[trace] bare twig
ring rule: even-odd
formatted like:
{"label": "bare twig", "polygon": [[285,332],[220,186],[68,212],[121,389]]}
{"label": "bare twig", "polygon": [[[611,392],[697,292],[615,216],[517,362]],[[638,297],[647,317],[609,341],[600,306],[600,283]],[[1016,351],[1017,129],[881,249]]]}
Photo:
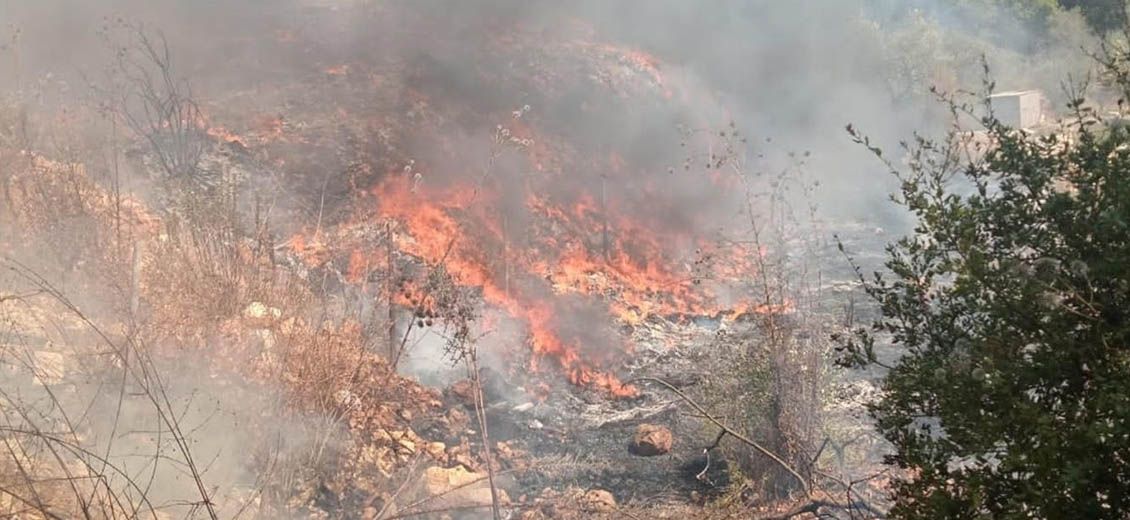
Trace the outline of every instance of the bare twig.
{"label": "bare twig", "polygon": [[789,512],[783,515],[775,517],[770,517],[770,520],[787,520],[808,513],[819,516],[821,516],[819,512],[821,508],[830,508],[848,511],[849,512],[860,509],[866,510],[876,515],[876,518],[882,518],[881,513],[874,509],[864,502],[851,502],[844,504],[826,500],[812,500],[795,508]]}
{"label": "bare twig", "polygon": [[747,445],[755,449],[772,460],[795,477],[807,494],[811,492],[811,484],[794,468],[768,449],[726,425],[717,419],[691,398],[674,386],[660,378],[650,377],[640,377],[626,382],[625,384],[644,381],[650,381],[662,385],[677,395],[725,433],[732,436]]}
{"label": "bare twig", "polygon": [[[58,289],[34,270],[16,260],[6,257],[0,257],[0,264],[60,304],[91,330],[111,351],[122,365],[123,368],[142,389],[141,395],[151,403],[158,418],[168,431],[196,487],[201,499],[200,504],[212,520],[218,520],[218,515],[211,499],[211,495],[204,483],[201,472],[197,466],[190,448],[190,441],[183,432],[160,375],[154,368],[151,361],[133,338],[126,338],[123,345],[116,343],[80,309]],[[137,361],[130,364],[130,358]]]}
{"label": "bare twig", "polygon": [[472,372],[472,379],[475,391],[475,409],[478,419],[480,432],[483,445],[483,455],[486,466],[492,501],[492,513],[495,520],[501,520],[499,497],[495,481],[495,473],[489,435],[480,373],[478,363],[477,348],[472,344],[470,354],[467,358],[468,365]]}

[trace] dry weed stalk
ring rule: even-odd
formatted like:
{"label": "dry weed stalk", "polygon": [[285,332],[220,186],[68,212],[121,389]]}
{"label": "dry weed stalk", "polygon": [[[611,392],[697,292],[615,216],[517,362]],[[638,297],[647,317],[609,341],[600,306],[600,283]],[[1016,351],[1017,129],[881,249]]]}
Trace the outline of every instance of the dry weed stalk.
{"label": "dry weed stalk", "polygon": [[709,383],[702,401],[715,410],[716,424],[728,423],[715,446],[726,436],[756,441],[759,453],[773,455],[771,465],[728,449],[729,455],[748,476],[762,479],[762,487],[769,487],[779,495],[787,495],[795,481],[807,496],[814,485],[814,454],[820,437],[826,369],[826,343],[817,340],[824,322],[817,309],[820,274],[810,260],[816,258],[821,234],[811,196],[816,185],[804,176],[805,154],[792,154],[779,158],[759,150],[756,161],[749,158],[750,143],[733,123],[720,131],[682,129],[685,140],[700,144],[704,150],[687,158],[684,169],[705,161],[709,175],[727,179],[742,190],[746,227],[720,239],[721,244],[743,253],[754,274],[745,287],[753,294],[753,309],[746,315],[756,327],[747,338],[728,329],[720,331],[715,343],[719,360],[727,365]]}
{"label": "dry weed stalk", "polygon": [[[35,471],[20,460],[35,460],[26,442],[19,442],[13,435],[34,441],[53,457],[63,474],[48,481],[70,482],[74,504],[85,518],[94,518],[98,507],[104,512],[119,512],[135,518],[143,507],[155,516],[154,506],[149,502],[147,491],[153,480],[146,483],[114,467],[105,454],[100,456],[82,447],[79,423],[67,415],[59,397],[45,380],[41,385],[50,402],[49,409],[60,415],[57,421],[38,413],[17,395],[1,393],[9,421],[2,431],[9,434],[5,439],[8,451],[24,481],[24,490],[8,488],[5,492],[50,518],[59,518],[60,514],[41,495]],[[218,518],[212,498],[212,492],[204,482],[203,473],[193,454],[190,440],[181,426],[181,411],[174,406],[162,377],[146,349],[133,337],[115,340],[49,281],[27,266],[11,258],[0,257],[0,268],[19,283],[61,308],[72,318],[87,328],[107,350],[121,371],[122,391],[119,395],[119,407],[128,382],[132,393],[147,402],[160,425],[157,444],[153,458],[154,465],[169,456],[161,454],[163,438],[172,443],[178,458],[169,460],[182,467],[193,483],[200,501],[194,503],[212,519]],[[68,465],[71,460],[77,461],[87,474],[75,474]],[[113,490],[110,482],[117,478],[125,479],[125,489]],[[89,490],[80,488],[77,483],[86,480],[100,484]],[[13,424],[10,413],[16,414],[22,422]],[[44,420],[49,421],[50,429],[37,426]],[[101,492],[102,500],[91,502]],[[129,495],[129,490],[137,491],[138,495]],[[115,513],[110,518],[122,515]]]}
{"label": "dry weed stalk", "polygon": [[111,87],[99,89],[111,109],[136,136],[145,141],[162,174],[169,180],[183,183],[184,188],[193,188],[195,183],[203,181],[199,165],[208,144],[203,117],[186,80],[177,76],[170,50],[164,36],[158,33],[156,39],[141,25],[119,21],[112,27],[106,27],[104,35],[108,47],[115,52],[115,61],[110,72]]}

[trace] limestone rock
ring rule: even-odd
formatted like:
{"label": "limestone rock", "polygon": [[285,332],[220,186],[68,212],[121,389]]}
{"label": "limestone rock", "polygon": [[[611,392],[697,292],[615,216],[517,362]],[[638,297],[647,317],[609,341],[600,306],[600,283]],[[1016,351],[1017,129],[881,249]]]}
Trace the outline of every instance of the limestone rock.
{"label": "limestone rock", "polygon": [[442,463],[447,460],[446,445],[441,442],[429,442],[425,448],[426,453],[438,462]]}
{"label": "limestone rock", "polygon": [[582,503],[586,511],[602,513],[610,513],[617,510],[617,504],[613,495],[608,491],[600,489],[593,489],[586,492],[582,498]]}
{"label": "limestone rock", "polygon": [[[427,499],[427,509],[442,509],[488,507],[492,504],[491,490],[486,473],[468,471],[462,465],[451,468],[431,467],[425,470],[418,483],[416,500]],[[509,504],[509,499],[503,490],[498,489],[500,504]]]}
{"label": "limestone rock", "polygon": [[455,382],[448,388],[448,392],[453,400],[469,408],[473,408],[476,402],[475,393],[475,385],[471,380],[467,379]]}
{"label": "limestone rock", "polygon": [[673,436],[671,432],[668,428],[662,426],[649,424],[642,424],[637,429],[629,446],[629,452],[634,455],[643,456],[656,456],[668,453],[671,449],[673,442]]}
{"label": "limestone rock", "polygon": [[243,313],[244,317],[250,320],[277,319],[281,317],[281,310],[271,307],[269,307],[260,302],[252,302],[244,309]]}
{"label": "limestone rock", "polygon": [[69,363],[67,357],[63,354],[58,352],[44,351],[34,351],[32,355],[34,379],[36,383],[44,385],[56,385],[62,383],[66,374]]}

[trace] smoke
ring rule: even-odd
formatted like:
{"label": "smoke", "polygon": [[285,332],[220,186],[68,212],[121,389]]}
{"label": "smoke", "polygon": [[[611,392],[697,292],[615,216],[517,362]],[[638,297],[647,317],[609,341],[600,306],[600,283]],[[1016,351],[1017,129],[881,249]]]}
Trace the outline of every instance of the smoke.
{"label": "smoke", "polygon": [[[249,182],[273,187],[288,212],[271,225],[286,231],[349,221],[356,196],[392,174],[415,178],[418,197],[439,196],[455,185],[474,188],[476,208],[459,214],[482,226],[468,230],[470,243],[488,253],[511,249],[516,259],[560,263],[566,251],[584,250],[608,260],[618,248],[628,263],[645,265],[659,257],[679,267],[694,263],[701,242],[732,237],[747,226],[745,186],[718,181],[730,175],[766,185],[783,169],[799,167],[821,187],[807,194],[829,222],[854,220],[892,228],[902,220],[885,202],[895,183],[867,151],[851,142],[843,128],[850,122],[891,152],[914,132],[943,132],[947,114],[929,93],[929,87],[976,89],[981,84],[979,57],[985,56],[1001,89],[1040,88],[1059,101],[1060,80],[1084,77],[1090,67],[1080,51],[1095,44],[1076,13],[1055,13],[1044,19],[1020,18],[1003,8],[970,9],[942,0],[717,0],[533,1],[349,0],[10,0],[0,3],[0,91],[44,122],[72,107],[98,108],[90,83],[104,86],[108,68],[122,43],[113,29],[122,20],[164,35],[177,64],[176,73],[190,81],[206,115],[242,131],[251,126],[239,115],[276,115],[322,139],[259,160],[261,169],[287,172]],[[519,301],[549,301],[558,339],[581,347],[585,357],[613,366],[625,352],[604,300],[557,294],[540,273],[512,273],[507,266],[462,250],[494,280],[507,279],[506,291]],[[186,415],[186,423],[211,424],[197,436],[219,443],[199,448],[204,459],[243,453],[257,440],[228,435],[265,403],[244,398],[275,389],[217,388],[202,370],[182,372],[168,387],[176,402],[187,403],[196,391],[234,414],[208,423]],[[421,331],[410,338],[418,347],[406,360],[409,371],[441,382],[453,374],[432,370],[443,353],[444,338]],[[523,341],[515,322],[501,322],[484,342],[501,346]],[[247,461],[236,459],[217,482],[245,485]],[[142,432],[145,418],[126,409],[122,425]],[[488,352],[486,363],[507,366],[504,348]],[[542,207],[567,209],[568,219],[538,213]],[[325,71],[348,64],[346,80]],[[99,304],[97,292],[74,297]],[[505,245],[496,236],[494,226],[505,227]]]}
{"label": "smoke", "polygon": [[[221,516],[231,517],[257,502],[266,489],[285,478],[290,461],[308,461],[329,438],[339,434],[342,427],[282,410],[278,389],[248,382],[238,374],[212,368],[191,358],[153,360],[133,358],[132,369],[99,370],[112,355],[106,345],[72,312],[58,308],[50,318],[38,314],[52,305],[29,301],[0,304],[0,441],[9,455],[0,460],[0,480],[12,496],[35,496],[45,510],[77,512],[82,499],[90,510],[136,506],[146,512],[152,507],[178,517],[190,517],[202,498],[193,482],[196,475],[206,482],[210,499]],[[10,277],[3,278],[9,287],[19,287]]]}
{"label": "smoke", "polygon": [[[107,53],[100,34],[107,20],[123,17],[164,32],[181,65],[179,72],[193,82],[203,100],[222,100],[227,92],[298,76],[338,63],[404,63],[406,77],[387,82],[394,87],[430,85],[430,97],[473,109],[460,116],[467,127],[490,130],[497,123],[484,116],[531,104],[542,123],[585,152],[615,150],[641,169],[663,170],[686,159],[673,126],[683,121],[719,127],[732,118],[753,143],[772,137],[775,151],[813,152],[809,167],[825,186],[820,199],[828,213],[870,217],[892,184],[841,129],[849,122],[867,131],[882,143],[893,144],[914,130],[936,131],[944,115],[926,94],[932,84],[952,89],[979,87],[978,55],[987,55],[1000,88],[1042,88],[1055,97],[1065,76],[1082,77],[1088,67],[1079,50],[1091,42],[1079,16],[1058,14],[1040,23],[984,1],[972,8],[940,0],[874,0],[774,2],[725,0],[706,6],[677,1],[575,2],[487,0],[474,2],[338,1],[144,2],[133,0],[56,0],[49,2],[6,2],[3,16],[9,33],[20,31],[2,55],[16,71],[0,79],[9,88],[18,80],[25,87],[48,74],[69,82],[68,93],[78,96],[83,89],[77,73],[96,78]],[[647,105],[619,100],[578,112],[577,92],[544,93],[559,85],[517,84],[514,78],[527,78],[541,66],[566,67],[555,80],[584,83],[568,75],[588,72],[533,49],[499,57],[497,37],[519,29],[548,46],[586,38],[641,49],[658,58],[663,75],[680,76],[687,96],[678,103]],[[279,36],[288,32],[300,35],[301,47],[278,44]],[[683,207],[700,209],[708,205],[692,191]],[[424,143],[412,152],[420,161],[432,153]],[[484,84],[483,77],[512,73],[495,84]]]}
{"label": "smoke", "polygon": [[[270,114],[297,118],[314,112],[346,114],[345,120],[326,124],[326,140],[341,145],[291,153],[289,174],[249,181],[261,185],[279,182],[280,206],[292,210],[276,227],[291,230],[347,214],[359,181],[348,173],[361,155],[374,178],[411,162],[423,193],[440,191],[454,184],[488,183],[495,199],[485,202],[513,230],[527,230],[544,216],[530,214],[531,195],[555,207],[587,206],[587,230],[557,229],[588,249],[607,255],[609,236],[590,229],[612,225],[634,240],[647,231],[665,236],[659,250],[676,263],[691,263],[701,240],[729,236],[747,224],[743,189],[717,186],[716,178],[740,162],[740,176],[759,182],[798,164],[821,188],[805,194],[826,219],[850,219],[897,227],[901,219],[885,202],[895,180],[842,130],[850,122],[888,151],[915,131],[933,135],[943,130],[947,115],[927,89],[977,89],[981,81],[979,56],[985,56],[1001,89],[1042,88],[1056,99],[1063,77],[1084,77],[1088,67],[1079,50],[1091,43],[1078,15],[1056,13],[1042,18],[983,3],[973,8],[943,0],[753,1],[725,0],[702,5],[674,0],[606,2],[590,0],[576,2],[493,0],[454,3],[441,1],[221,1],[57,0],[4,3],[6,43],[0,63],[14,73],[0,75],[0,85],[44,107],[58,103],[96,104],[85,84],[100,81],[121,40],[113,36],[120,19],[162,33],[174,54],[178,73],[190,81],[207,114]],[[324,71],[344,64],[373,78],[366,88],[325,82]],[[636,261],[657,253],[650,245],[626,239],[617,245]],[[488,145],[501,129],[529,144],[497,152]],[[519,250],[539,247],[533,233],[508,232],[509,247]],[[545,292],[544,284],[526,279],[526,291]],[[371,108],[390,104],[405,112],[394,114]]]}
{"label": "smoke", "polygon": [[[409,64],[400,86],[425,98],[429,110],[453,121],[422,120],[408,138],[409,155],[422,175],[423,192],[466,181],[490,161],[484,144],[499,127],[510,132],[521,123],[537,130],[530,138],[551,147],[544,155],[509,150],[490,168],[491,191],[501,198],[492,208],[518,229],[536,221],[525,204],[532,193],[556,207],[592,206],[593,222],[557,232],[575,236],[588,250],[600,252],[608,239],[595,232],[606,214],[618,215],[666,239],[658,251],[678,262],[692,262],[697,239],[722,236],[749,223],[739,217],[746,201],[742,190],[718,189],[714,154],[722,153],[725,140],[741,142],[732,153],[745,159],[743,176],[769,178],[795,162],[789,151],[805,156],[803,167],[822,187],[809,195],[827,219],[846,218],[897,228],[903,219],[885,202],[897,184],[867,151],[851,142],[843,128],[851,122],[889,151],[915,131],[933,135],[943,130],[948,114],[929,92],[929,87],[977,89],[981,80],[980,56],[985,55],[1001,88],[1041,88],[1054,96],[1065,71],[1086,71],[1077,58],[1087,34],[1075,16],[1059,15],[1042,28],[997,9],[983,12],[959,9],[940,2],[715,2],[707,6],[676,2],[489,2],[455,4],[421,2],[384,4],[399,17],[397,27],[382,26],[381,45],[368,45]],[[596,301],[579,306],[554,298],[561,337],[578,337],[568,331],[593,323],[588,317],[604,314]],[[592,358],[616,342],[614,333],[591,331],[580,343]],[[535,296],[547,292],[543,280],[519,278],[516,289]],[[627,240],[624,249],[639,260],[657,252]],[[540,244],[520,235],[509,238],[514,249],[534,248]],[[531,181],[531,170],[563,170],[545,182]],[[475,246],[498,253],[502,247],[476,236]],[[743,139],[729,139],[733,121]],[[492,277],[502,279],[502,266],[495,264]],[[563,164],[538,164],[548,156]],[[520,122],[506,115],[520,110]]]}

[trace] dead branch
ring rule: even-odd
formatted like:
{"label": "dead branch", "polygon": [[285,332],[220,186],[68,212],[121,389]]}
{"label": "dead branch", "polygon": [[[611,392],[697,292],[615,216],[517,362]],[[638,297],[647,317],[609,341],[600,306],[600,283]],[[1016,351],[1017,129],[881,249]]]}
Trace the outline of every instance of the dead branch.
{"label": "dead branch", "polygon": [[[126,338],[124,344],[117,343],[73,302],[50,282],[33,269],[14,259],[0,255],[0,265],[42,292],[61,305],[92,331],[110,350],[121,364],[123,369],[141,388],[141,394],[153,407],[158,419],[168,430],[175,446],[193,481],[201,499],[201,504],[211,520],[218,520],[218,514],[190,448],[191,442],[181,428],[178,417],[169,398],[163,381],[145,352],[134,338]],[[130,364],[129,359],[137,360]]]}
{"label": "dead branch", "polygon": [[[869,503],[864,498],[859,492],[854,489],[855,485],[875,478],[888,472],[888,468],[867,477],[849,482],[823,471],[814,468],[814,472],[820,476],[826,478],[843,487],[847,498],[847,503],[851,506],[853,510],[862,510],[870,513],[877,518],[883,518],[885,514],[880,510]],[[852,497],[853,494],[856,498],[853,502]]]}
{"label": "dead branch", "polygon": [[626,382],[625,384],[644,381],[650,381],[662,385],[674,393],[695,409],[707,419],[721,429],[723,433],[732,436],[747,445],[755,449],[772,460],[795,477],[808,495],[812,492],[811,484],[794,468],[768,449],[726,425],[712,415],[696,402],[676,387],[661,379],[653,377],[639,377]]}
{"label": "dead branch", "polygon": [[[103,485],[108,493],[112,493],[108,488],[106,468],[110,469],[110,473],[124,479],[127,487],[139,493],[141,504],[152,516],[156,517],[157,506],[151,502],[145,489],[124,469],[114,464],[107,458],[62,437],[36,430],[30,430],[7,427],[0,427],[0,432],[7,434],[25,436],[39,439],[56,446],[78,457],[86,468],[93,471],[93,463],[100,463],[103,469],[96,472],[96,477]],[[141,510],[134,505],[131,517],[137,517]],[[111,496],[113,500],[117,501],[117,497]],[[76,477],[68,477],[72,480]]]}
{"label": "dead branch", "polygon": [[[407,476],[401,484],[385,502],[380,509],[373,518],[382,519],[389,508],[401,494],[405,491],[415,478],[416,469],[420,462],[421,458],[417,455],[413,460],[408,470]],[[370,507],[379,495],[374,495],[365,504]]]}
{"label": "dead branch", "polygon": [[605,419],[590,422],[592,428],[597,429],[642,423],[675,410],[677,406],[675,402],[665,402],[651,407],[635,408],[620,412],[615,412]]}
{"label": "dead branch", "polygon": [[821,509],[826,508],[848,511],[863,510],[872,513],[877,518],[882,518],[881,513],[865,502],[859,501],[842,504],[836,502],[824,500],[812,500],[807,503],[797,507],[783,515],[775,517],[771,517],[767,520],[787,520],[807,513],[815,515],[819,517]]}
{"label": "dead branch", "polygon": [[473,344],[469,346],[471,351],[467,361],[472,373],[472,379],[475,391],[475,410],[478,418],[481,437],[483,444],[483,451],[491,494],[492,504],[492,513],[495,520],[501,520],[500,505],[499,497],[495,481],[495,471],[493,467],[493,460],[489,437],[484,398],[482,389],[481,376],[478,363],[477,346]]}
{"label": "dead branch", "polygon": [[163,35],[158,35],[158,41],[153,41],[142,26],[128,26],[133,46],[118,55],[117,71],[128,87],[120,93],[118,113],[133,132],[146,140],[162,170],[172,179],[195,175],[206,145],[205,133],[200,127],[202,116],[186,82],[176,78],[169,47]]}

